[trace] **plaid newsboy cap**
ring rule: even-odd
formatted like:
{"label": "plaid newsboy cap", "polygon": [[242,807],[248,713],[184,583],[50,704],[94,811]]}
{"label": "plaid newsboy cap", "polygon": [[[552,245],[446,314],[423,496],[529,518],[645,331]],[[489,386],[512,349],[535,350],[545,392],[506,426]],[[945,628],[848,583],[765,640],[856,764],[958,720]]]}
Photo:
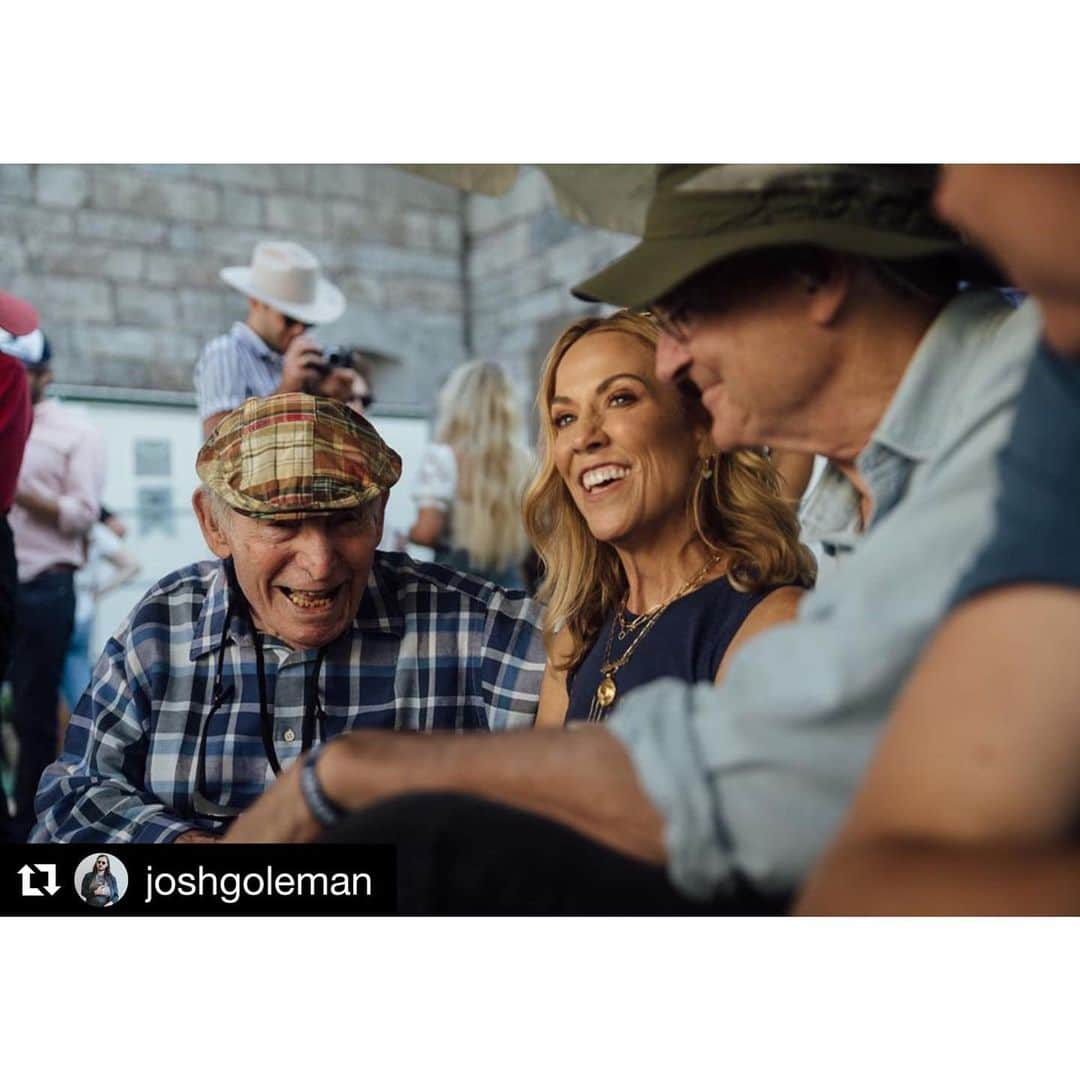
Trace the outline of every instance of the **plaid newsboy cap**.
{"label": "plaid newsboy cap", "polygon": [[378,498],[399,480],[402,462],[369,422],[338,401],[297,392],[249,399],[222,419],[198,453],[195,468],[201,480],[236,510],[250,517],[287,520],[353,508]]}

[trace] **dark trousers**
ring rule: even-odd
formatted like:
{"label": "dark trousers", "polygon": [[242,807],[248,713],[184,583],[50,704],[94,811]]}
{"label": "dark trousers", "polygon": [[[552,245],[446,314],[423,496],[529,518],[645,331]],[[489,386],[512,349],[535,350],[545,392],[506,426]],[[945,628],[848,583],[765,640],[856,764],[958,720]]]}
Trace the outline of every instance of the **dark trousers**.
{"label": "dark trousers", "polygon": [[64,659],[74,623],[75,597],[72,571],[47,572],[18,586],[16,596],[16,633],[11,675],[13,694],[13,714],[19,745],[15,795],[16,801],[15,832],[18,840],[24,840],[34,822],[33,802],[41,773],[57,756],[57,716],[58,694]]}
{"label": "dark trousers", "polygon": [[[5,513],[0,513],[0,685],[6,680],[14,639],[15,597],[17,579],[16,570],[16,560],[12,533]],[[12,839],[6,795],[0,789],[0,842],[8,842]]]}
{"label": "dark trousers", "polygon": [[353,815],[322,836],[323,843],[389,843],[397,848],[398,910],[404,914],[671,914],[775,914],[783,910],[783,903],[762,901],[740,885],[735,894],[711,903],[694,903],[672,887],[663,868],[627,857],[549,819],[495,803],[464,796],[434,794],[397,797]]}

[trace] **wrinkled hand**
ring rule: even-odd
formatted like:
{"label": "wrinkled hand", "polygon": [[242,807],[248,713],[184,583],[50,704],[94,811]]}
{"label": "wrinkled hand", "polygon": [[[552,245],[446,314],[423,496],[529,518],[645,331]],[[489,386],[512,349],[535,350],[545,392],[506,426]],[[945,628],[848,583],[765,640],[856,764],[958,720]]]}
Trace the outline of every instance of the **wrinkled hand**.
{"label": "wrinkled hand", "polygon": [[310,813],[301,792],[299,781],[301,758],[286,769],[275,782],[249,809],[239,816],[225,834],[223,843],[295,843],[311,841],[320,834],[323,828]]}
{"label": "wrinkled hand", "polygon": [[302,334],[289,344],[283,356],[283,370],[278,392],[313,392],[323,375],[322,350],[315,340]]}

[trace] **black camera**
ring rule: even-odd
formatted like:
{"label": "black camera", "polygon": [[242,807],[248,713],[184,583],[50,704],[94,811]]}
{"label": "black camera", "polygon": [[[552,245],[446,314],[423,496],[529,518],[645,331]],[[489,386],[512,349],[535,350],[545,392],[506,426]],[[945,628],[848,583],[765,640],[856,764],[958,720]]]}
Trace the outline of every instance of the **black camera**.
{"label": "black camera", "polygon": [[325,352],[322,357],[322,363],[327,367],[331,369],[336,368],[347,368],[352,367],[354,350],[343,346],[337,346]]}

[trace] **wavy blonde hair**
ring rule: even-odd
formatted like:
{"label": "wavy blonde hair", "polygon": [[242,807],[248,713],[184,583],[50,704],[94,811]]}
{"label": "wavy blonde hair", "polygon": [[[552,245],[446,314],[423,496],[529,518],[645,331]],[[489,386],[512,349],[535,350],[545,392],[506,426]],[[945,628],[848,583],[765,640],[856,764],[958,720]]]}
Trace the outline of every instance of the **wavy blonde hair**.
{"label": "wavy blonde hair", "polygon": [[[580,664],[610,612],[627,593],[627,580],[614,546],[595,540],[556,467],[554,456],[555,429],[550,414],[558,368],[567,351],[582,338],[593,333],[623,333],[656,349],[659,331],[650,317],[622,310],[608,317],[586,317],[570,325],[552,346],[542,367],[537,402],[540,420],[538,468],[524,496],[525,531],[543,562],[544,576],[537,598],[546,603],[545,628],[549,635],[567,626],[572,642],[562,669],[572,669]],[[706,479],[702,462],[687,493],[687,511],[698,535],[709,550],[731,555],[727,577],[734,589],[745,591],[788,585],[812,586],[816,576],[815,558],[799,539],[799,527],[793,506],[782,497],[780,476],[763,451],[743,450],[714,456],[712,476]],[[687,382],[678,384],[688,421],[707,430],[712,425],[695,386]]]}
{"label": "wavy blonde hair", "polygon": [[466,550],[471,566],[501,572],[520,562],[529,550],[521,515],[521,496],[534,460],[524,438],[522,412],[505,371],[498,364],[476,361],[456,367],[439,394],[433,435],[436,442],[452,447],[458,466],[458,478],[450,525],[452,546]]}

